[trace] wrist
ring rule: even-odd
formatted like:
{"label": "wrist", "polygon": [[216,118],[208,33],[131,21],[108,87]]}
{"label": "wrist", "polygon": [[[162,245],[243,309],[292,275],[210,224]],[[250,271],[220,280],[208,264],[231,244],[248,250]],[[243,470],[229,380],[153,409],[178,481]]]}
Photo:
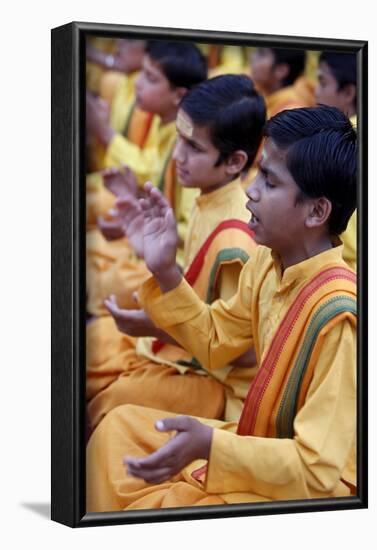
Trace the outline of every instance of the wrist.
{"label": "wrist", "polygon": [[163,294],[164,293],[168,292],[179,286],[182,279],[182,274],[177,264],[175,264],[170,267],[162,270],[156,270],[152,273],[157,280],[161,290]]}

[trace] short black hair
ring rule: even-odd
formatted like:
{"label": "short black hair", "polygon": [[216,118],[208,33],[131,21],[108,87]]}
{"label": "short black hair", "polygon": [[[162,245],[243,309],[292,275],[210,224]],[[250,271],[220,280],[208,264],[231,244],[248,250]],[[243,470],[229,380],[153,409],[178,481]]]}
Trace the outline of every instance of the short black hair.
{"label": "short black hair", "polygon": [[[338,90],[342,90],[348,85],[354,85],[356,91],[357,86],[356,54],[350,53],[333,52],[323,51],[319,58],[319,63],[324,62],[327,64],[338,85]],[[354,105],[356,108],[356,95],[355,93]]]}
{"label": "short black hair", "polygon": [[207,66],[205,58],[197,46],[191,43],[166,41],[149,41],[146,48],[146,54],[154,61],[158,62],[159,66],[172,87],[184,87],[189,89],[193,86],[203,81],[207,78]]}
{"label": "short black hair", "polygon": [[275,65],[286,63],[289,67],[289,72],[287,76],[283,81],[283,86],[287,86],[293,84],[296,79],[304,72],[306,60],[306,52],[303,50],[295,49],[291,49],[271,48],[275,61]]}
{"label": "short black hair", "polygon": [[179,107],[189,115],[193,122],[199,126],[209,127],[211,141],[220,153],[216,166],[220,165],[232,153],[240,149],[247,153],[248,159],[243,171],[249,168],[254,160],[261,142],[266,115],[265,103],[262,97],[255,89],[252,81],[247,75],[222,75],[206,81],[195,87],[184,96]]}
{"label": "short black hair", "polygon": [[273,117],[267,122],[264,133],[269,138],[281,149],[288,150],[287,157],[287,167],[300,190],[301,198],[318,198],[323,196],[331,201],[332,209],[328,223],[330,234],[340,235],[346,228],[349,220],[356,207],[357,191],[357,140],[356,133],[351,123],[345,114],[335,107],[321,105],[313,108],[300,108],[282,111]]}

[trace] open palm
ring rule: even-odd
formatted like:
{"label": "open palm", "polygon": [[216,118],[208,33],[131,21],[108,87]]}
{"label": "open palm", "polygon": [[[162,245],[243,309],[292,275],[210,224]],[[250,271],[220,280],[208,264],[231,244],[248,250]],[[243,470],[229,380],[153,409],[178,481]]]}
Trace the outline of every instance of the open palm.
{"label": "open palm", "polygon": [[140,204],[144,215],[143,238],[144,248],[144,258],[149,269],[154,273],[159,273],[175,265],[178,240],[176,225],[176,221],[172,210],[166,199],[159,190],[155,188],[148,182],[144,188],[146,194],[145,198],[140,200]]}

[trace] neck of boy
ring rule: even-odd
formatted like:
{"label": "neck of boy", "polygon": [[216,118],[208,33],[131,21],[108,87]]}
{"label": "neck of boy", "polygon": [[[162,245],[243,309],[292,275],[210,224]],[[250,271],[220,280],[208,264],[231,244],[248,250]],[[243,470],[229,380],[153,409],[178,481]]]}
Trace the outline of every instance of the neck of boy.
{"label": "neck of boy", "polygon": [[281,259],[283,271],[289,267],[300,263],[327,250],[331,249],[333,246],[329,235],[325,235],[319,239],[297,244],[299,245],[286,251],[279,252]]}
{"label": "neck of boy", "polygon": [[201,188],[200,190],[200,194],[202,195],[211,193],[225,186],[233,181],[234,181],[235,178],[231,178],[224,181],[222,182],[206,188]]}
{"label": "neck of boy", "polygon": [[160,113],[161,125],[165,125],[170,123],[176,120],[178,110],[174,108],[174,109],[165,113],[161,114]]}

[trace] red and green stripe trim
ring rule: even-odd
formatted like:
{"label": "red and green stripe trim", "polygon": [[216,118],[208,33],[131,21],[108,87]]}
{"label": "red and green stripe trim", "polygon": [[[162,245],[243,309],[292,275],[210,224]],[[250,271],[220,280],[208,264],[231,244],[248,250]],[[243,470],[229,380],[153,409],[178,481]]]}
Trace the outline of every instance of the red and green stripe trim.
{"label": "red and green stripe trim", "polygon": [[[199,250],[185,275],[186,281],[192,286],[193,286],[203,266],[206,255],[212,243],[219,233],[228,229],[238,229],[245,232],[252,238],[253,233],[245,222],[236,219],[222,221],[208,237]],[[221,251],[216,259],[215,264],[211,271],[210,278],[210,285],[212,289],[216,281],[218,269],[221,264],[218,262],[223,261],[220,257]],[[155,340],[152,344],[152,353],[158,353],[165,344],[159,340]],[[229,251],[237,251],[240,249],[226,249]],[[246,253],[243,250],[243,255],[238,257],[244,258],[243,257]],[[207,302],[210,294],[207,292]],[[247,261],[248,257],[244,259]]]}
{"label": "red and green stripe trim", "polygon": [[196,255],[185,275],[186,281],[192,286],[195,282],[203,266],[206,255],[212,243],[219,233],[227,229],[238,229],[245,232],[247,234],[252,238],[254,234],[253,233],[245,222],[237,219],[232,219],[230,220],[226,220],[220,223],[208,237]]}
{"label": "red and green stripe trim", "polygon": [[242,413],[239,421],[237,433],[244,435],[251,435],[254,430],[257,416],[263,396],[270,381],[287,340],[305,304],[318,289],[333,280],[338,279],[345,279],[350,281],[356,283],[356,277],[355,273],[345,268],[337,267],[324,270],[310,280],[301,290],[294,301],[291,305],[276,332],[265,358],[262,363],[246,397]]}
{"label": "red and green stripe trim", "polygon": [[293,424],[295,416],[297,412],[297,405],[303,380],[318,336],[323,327],[332,319],[338,315],[345,312],[349,312],[356,316],[357,312],[357,306],[355,298],[345,295],[337,295],[328,300],[320,306],[313,316],[306,331],[297,359],[287,382],[280,405],[276,421],[276,437],[281,438],[293,438],[294,433]]}

